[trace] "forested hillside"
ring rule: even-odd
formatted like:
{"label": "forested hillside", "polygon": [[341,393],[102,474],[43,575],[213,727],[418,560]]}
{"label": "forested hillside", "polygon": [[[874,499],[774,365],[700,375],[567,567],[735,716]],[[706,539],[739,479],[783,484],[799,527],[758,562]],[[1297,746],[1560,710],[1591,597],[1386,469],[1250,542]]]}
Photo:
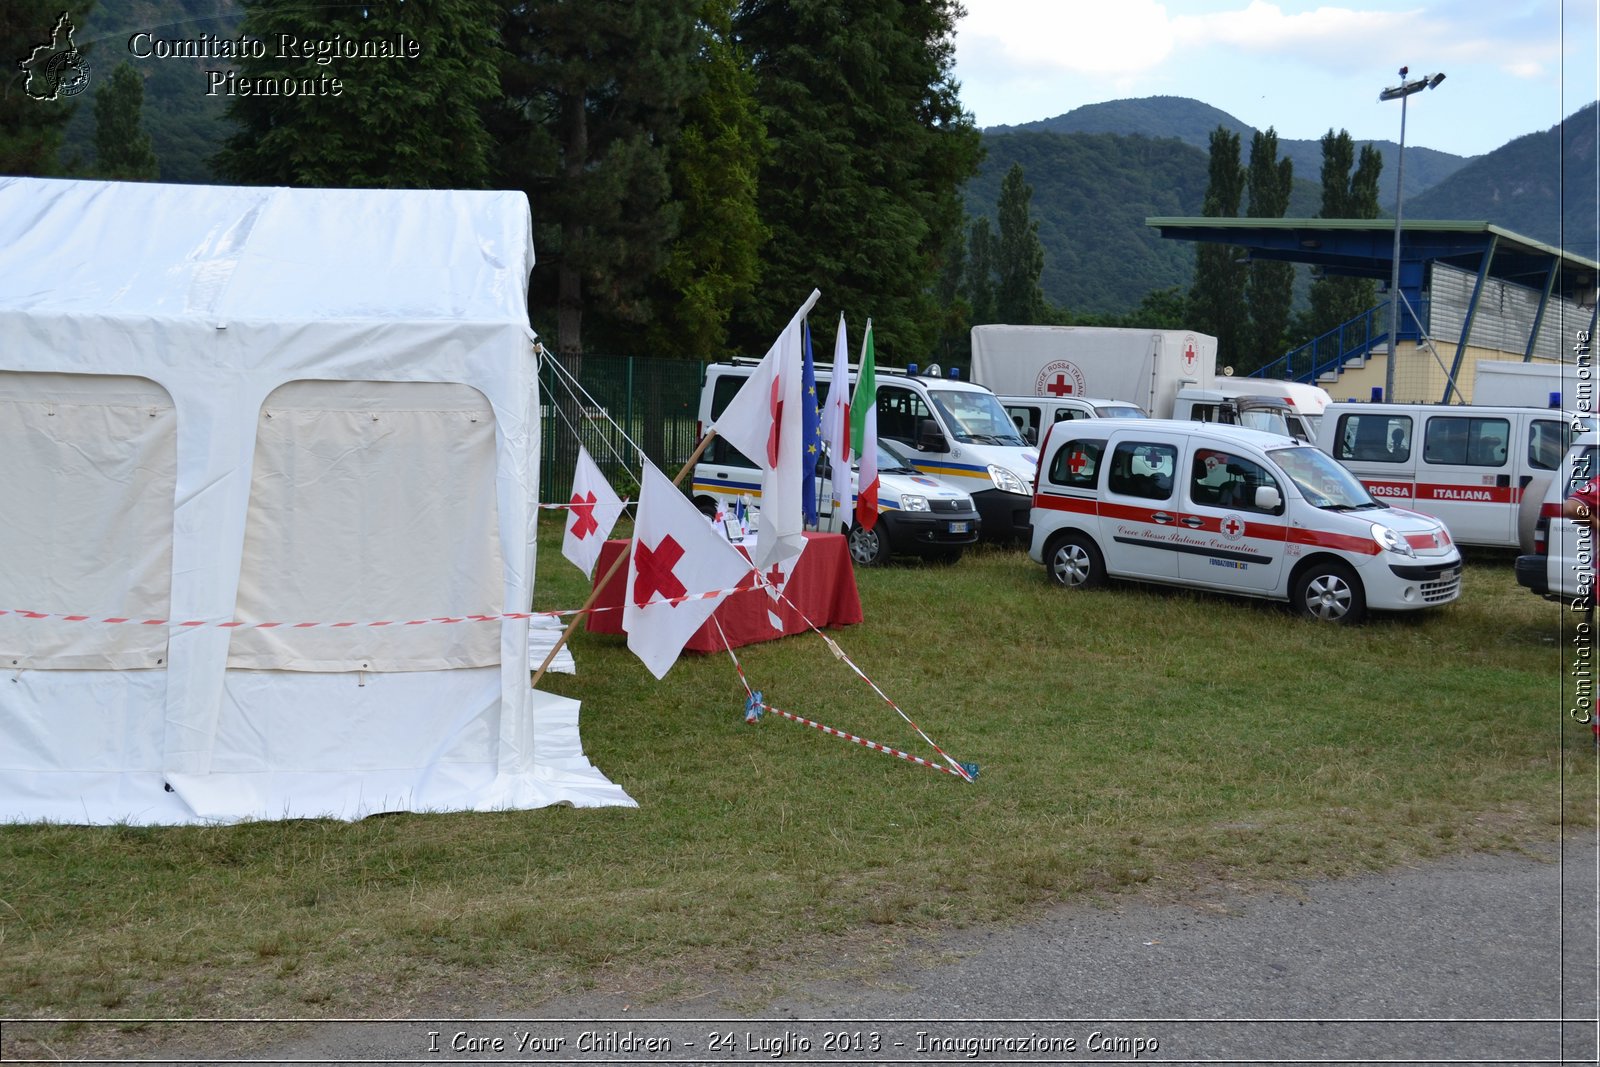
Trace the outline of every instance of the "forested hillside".
{"label": "forested hillside", "polygon": [[230,61],[172,58],[136,58],[130,52],[130,37],[144,32],[155,38],[192,40],[206,33],[224,38],[236,36],[243,15],[238,0],[96,0],[76,39],[93,43],[89,55],[96,76],[66,130],[62,158],[92,167],[94,124],[93,93],[108,82],[112,69],[127,60],[144,80],[143,122],[153,142],[163,182],[203,183],[215,180],[207,163],[228,132],[223,96],[206,96],[205,69],[234,67]]}
{"label": "forested hillside", "polygon": [[[1154,138],[1173,137],[1203,150],[1208,146],[1210,133],[1219,126],[1241,135],[1241,143],[1247,147],[1255,130],[1230,114],[1203,102],[1183,97],[1161,96],[1087,104],[1061,115],[1011,127],[990,127],[984,133],[1029,131],[1137,134]],[[1451,175],[1467,163],[1469,159],[1413,143],[1406,148],[1405,187],[1407,200]],[[1280,154],[1292,161],[1297,177],[1319,182],[1321,155],[1320,140],[1279,138]],[[1355,141],[1356,151],[1372,143],[1384,157],[1387,181],[1380,189],[1380,206],[1393,212],[1393,165],[1398,145],[1388,140]],[[1337,132],[1344,125],[1330,118],[1328,126]]]}
{"label": "forested hillside", "polygon": [[[1149,291],[1177,286],[1187,290],[1192,282],[1195,256],[1193,244],[1162,239],[1144,223],[1148,216],[1200,216],[1207,181],[1208,153],[1176,139],[1156,139],[1135,135],[1018,132],[985,135],[986,158],[979,174],[966,187],[968,214],[994,216],[1000,181],[1013,164],[1020,164],[1033,193],[1031,207],[1046,256],[1041,283],[1047,300],[1073,314],[1117,314],[1133,308]],[[1301,177],[1298,166],[1289,215],[1316,215],[1321,189]]]}
{"label": "forested hillside", "polygon": [[1454,219],[1493,222],[1515,232],[1593,259],[1600,259],[1600,231],[1595,184],[1597,170],[1596,105],[1592,103],[1551,129],[1519,138],[1493,152],[1477,158],[1449,178],[1405,204],[1404,216],[1409,219]]}

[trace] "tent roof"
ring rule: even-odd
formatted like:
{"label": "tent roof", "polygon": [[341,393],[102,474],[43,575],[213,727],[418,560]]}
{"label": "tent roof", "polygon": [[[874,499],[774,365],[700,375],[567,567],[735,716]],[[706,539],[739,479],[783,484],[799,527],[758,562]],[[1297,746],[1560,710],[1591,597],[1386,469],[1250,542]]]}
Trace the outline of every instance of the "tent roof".
{"label": "tent roof", "polygon": [[532,268],[531,215],[523,192],[225,187],[0,177],[0,310],[101,317],[296,322],[363,320],[527,323],[527,279]]}

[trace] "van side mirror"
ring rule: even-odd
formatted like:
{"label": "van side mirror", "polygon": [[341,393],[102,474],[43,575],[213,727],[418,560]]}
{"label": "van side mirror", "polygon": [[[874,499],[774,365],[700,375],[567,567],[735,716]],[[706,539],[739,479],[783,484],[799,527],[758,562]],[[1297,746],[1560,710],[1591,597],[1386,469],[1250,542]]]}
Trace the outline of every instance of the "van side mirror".
{"label": "van side mirror", "polygon": [[1257,487],[1255,493],[1254,506],[1259,510],[1276,514],[1281,510],[1282,500],[1280,492],[1276,486],[1263,485]]}
{"label": "van side mirror", "polygon": [[944,452],[948,450],[948,444],[936,421],[932,419],[921,419],[918,427],[917,444],[918,449],[924,451]]}

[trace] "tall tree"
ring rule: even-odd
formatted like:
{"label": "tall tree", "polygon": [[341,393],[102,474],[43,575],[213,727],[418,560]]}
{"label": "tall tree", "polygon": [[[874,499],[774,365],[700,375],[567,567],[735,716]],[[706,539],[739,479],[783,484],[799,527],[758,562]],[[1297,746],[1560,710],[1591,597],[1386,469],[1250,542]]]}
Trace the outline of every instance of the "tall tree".
{"label": "tall tree", "polygon": [[534,278],[534,314],[554,305],[558,354],[573,369],[582,361],[586,310],[594,312],[597,326],[634,327],[650,318],[649,283],[666,264],[679,228],[679,209],[672,203],[668,153],[679,137],[681,107],[698,89],[696,13],[691,7],[668,0],[502,0],[502,97],[491,114],[490,127],[500,148],[498,182],[526,190],[534,207],[539,261]]}
{"label": "tall tree", "polygon": [[[246,10],[242,34],[274,43],[261,58],[241,58],[235,78],[214,87],[230,95],[228,115],[238,128],[212,162],[217,174],[239,183],[302,186],[416,188],[484,188],[489,178],[489,140],[479,111],[497,93],[494,9],[491,0],[432,0],[428,3],[372,0],[357,5],[308,3],[303,0],[242,0]],[[299,42],[342,41],[355,47],[389,45],[399,54],[375,58],[318,55],[314,49],[280,46],[285,38]]]}
{"label": "tall tree", "polygon": [[946,251],[941,261],[941,270],[935,286],[936,303],[941,310],[940,327],[936,342],[937,361],[947,364],[954,361],[967,362],[970,357],[970,328],[972,324],[971,308],[963,293],[967,262],[964,232],[959,230],[952,234]]}
{"label": "tall tree", "polygon": [[[1359,164],[1355,164],[1354,143],[1346,130],[1336,133],[1330,128],[1321,140],[1323,160],[1321,171],[1322,191],[1320,217],[1331,219],[1370,219],[1378,217],[1377,183],[1382,167],[1382,155],[1369,144],[1362,147]],[[1321,336],[1371,308],[1377,303],[1376,283],[1370,279],[1324,275],[1313,282],[1310,291],[1310,330],[1314,336]]]}
{"label": "tall tree", "polygon": [[[1234,368],[1241,373],[1253,371],[1283,354],[1293,298],[1294,267],[1292,263],[1262,260],[1251,263],[1248,284],[1248,300],[1250,315],[1250,341]],[[1256,218],[1282,218],[1286,212],[1293,185],[1292,160],[1278,157],[1278,139],[1274,128],[1258,132],[1253,135],[1248,176],[1248,216]]]}
{"label": "tall tree", "polygon": [[995,254],[995,238],[988,216],[980,216],[971,223],[968,242],[968,262],[965,274],[967,295],[971,308],[971,323],[976,324],[996,323],[994,274]]}
{"label": "tall tree", "polygon": [[769,233],[757,214],[757,182],[762,161],[771,150],[754,98],[754,76],[731,32],[732,0],[706,0],[701,9],[703,88],[683,106],[683,127],[671,168],[673,196],[682,209],[682,223],[667,263],[656,280],[655,317],[650,330],[651,354],[707,359],[739,355],[726,338],[732,308],[752,298],[761,271],[760,248]]}
{"label": "tall tree", "polygon": [[69,75],[91,69],[88,44],[78,31],[93,6],[92,0],[5,0],[0,5],[0,61],[5,72],[0,78],[0,174],[50,177],[61,172],[58,157],[64,129],[75,110],[85,84]]}
{"label": "tall tree", "polygon": [[842,310],[852,322],[873,318],[875,349],[884,362],[923,362],[935,343],[940,321],[934,292],[943,254],[965,221],[959,192],[976,169],[982,150],[977,130],[961,107],[953,72],[957,0],[884,3],[880,0],[741,0],[735,29],[753,57],[758,96],[775,151],[761,175],[761,217],[772,227],[760,303],[737,317],[736,340],[760,352],[814,287],[823,291],[814,317],[831,324]]}
{"label": "tall tree", "polygon": [[[1248,309],[1245,296],[1246,270],[1241,251],[1235,246],[1204,242],[1197,245],[1195,280],[1189,297],[1194,328],[1218,338],[1218,364],[1232,363],[1246,349],[1248,333]],[[1240,163],[1240,136],[1220,126],[1210,134],[1208,183],[1202,210],[1206,217],[1229,218],[1238,216],[1245,185],[1245,172]]]}
{"label": "tall tree", "polygon": [[996,295],[996,314],[1001,322],[1028,325],[1041,323],[1044,315],[1045,303],[1040,282],[1044,264],[1044,253],[1038,234],[1038,223],[1031,218],[1030,209],[1032,189],[1026,184],[1021,164],[1013,164],[1002,182],[997,208],[999,234],[995,259],[996,272],[999,278]]}
{"label": "tall tree", "polygon": [[142,124],[143,80],[130,63],[125,60],[115,68],[108,82],[97,91],[94,104],[96,165],[95,170],[98,177],[117,180],[153,180],[159,176],[159,167],[151,137]]}

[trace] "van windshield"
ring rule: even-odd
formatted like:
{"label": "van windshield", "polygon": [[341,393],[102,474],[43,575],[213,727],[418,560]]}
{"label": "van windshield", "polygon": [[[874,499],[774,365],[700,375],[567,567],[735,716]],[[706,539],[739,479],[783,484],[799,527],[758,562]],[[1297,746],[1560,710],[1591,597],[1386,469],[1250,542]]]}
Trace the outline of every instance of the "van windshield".
{"label": "van windshield", "polygon": [[958,442],[1022,447],[1025,443],[1010,418],[994,394],[986,392],[930,389],[927,393]]}
{"label": "van windshield", "polygon": [[1367,509],[1380,509],[1385,506],[1375,502],[1357,478],[1331,457],[1314,447],[1299,445],[1269,450],[1269,455],[1276,461],[1305,499],[1317,508],[1339,511]]}

